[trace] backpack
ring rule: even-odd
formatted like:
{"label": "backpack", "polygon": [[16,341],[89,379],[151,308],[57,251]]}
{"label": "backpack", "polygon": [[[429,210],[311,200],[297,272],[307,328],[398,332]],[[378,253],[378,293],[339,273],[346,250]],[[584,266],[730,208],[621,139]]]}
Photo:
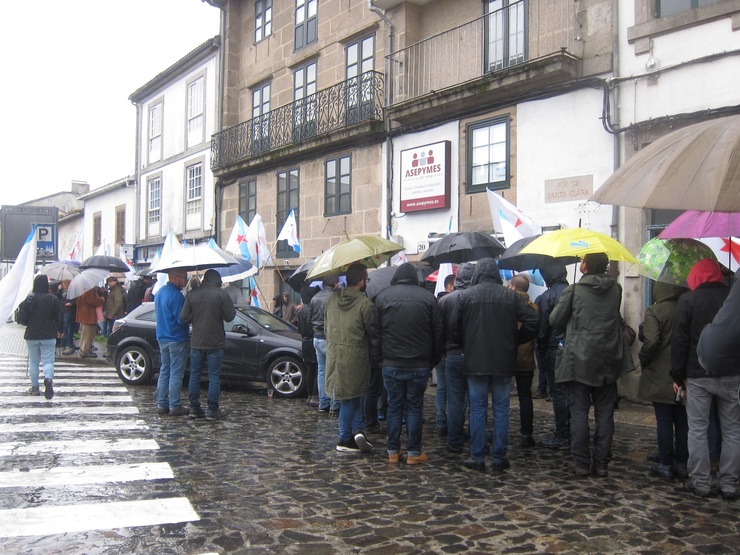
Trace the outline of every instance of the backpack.
{"label": "backpack", "polygon": [[31,296],[30,296],[20,303],[16,312],[16,322],[21,325],[27,326],[30,318],[31,310],[31,306],[33,301]]}

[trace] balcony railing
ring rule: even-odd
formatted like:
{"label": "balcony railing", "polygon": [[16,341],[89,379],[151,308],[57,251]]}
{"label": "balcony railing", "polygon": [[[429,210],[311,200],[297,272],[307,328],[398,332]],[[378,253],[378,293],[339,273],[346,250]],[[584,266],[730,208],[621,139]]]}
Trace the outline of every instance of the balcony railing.
{"label": "balcony railing", "polygon": [[575,17],[573,0],[559,0],[537,1],[521,0],[506,7],[487,14],[472,21],[419,42],[389,55],[389,71],[393,86],[389,103],[393,105],[474,80],[490,73],[500,71],[560,52],[572,52],[575,41]]}
{"label": "balcony railing", "polygon": [[366,121],[383,121],[383,74],[371,71],[328,88],[213,135],[212,140],[212,169],[219,169],[234,163],[256,157],[286,146],[301,144],[314,138]]}

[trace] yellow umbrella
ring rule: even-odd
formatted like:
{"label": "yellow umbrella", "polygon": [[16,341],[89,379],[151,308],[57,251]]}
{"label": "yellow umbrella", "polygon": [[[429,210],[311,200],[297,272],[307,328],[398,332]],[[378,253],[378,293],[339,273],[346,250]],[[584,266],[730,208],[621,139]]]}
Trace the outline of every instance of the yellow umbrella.
{"label": "yellow umbrella", "polygon": [[637,259],[618,241],[602,233],[582,228],[574,228],[553,231],[545,233],[520,250],[520,254],[542,254],[554,257],[576,256],[582,258],[585,254],[605,252],[610,260],[637,263]]}
{"label": "yellow umbrella", "polygon": [[317,257],[306,277],[306,281],[330,274],[344,272],[350,264],[358,262],[365,264],[368,268],[376,268],[404,249],[401,245],[389,240],[376,236],[365,235],[352,238],[346,238]]}

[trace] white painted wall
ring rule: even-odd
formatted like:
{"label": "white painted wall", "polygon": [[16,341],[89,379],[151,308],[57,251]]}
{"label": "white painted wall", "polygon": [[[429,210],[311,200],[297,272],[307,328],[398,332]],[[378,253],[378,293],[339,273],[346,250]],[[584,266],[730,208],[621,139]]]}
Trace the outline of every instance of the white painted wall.
{"label": "white painted wall", "polygon": [[[393,185],[394,212],[396,216],[392,218],[392,235],[402,237],[404,246],[408,254],[416,254],[418,243],[427,241],[429,232],[447,233],[450,217],[453,218],[451,230],[454,232],[459,230],[458,213],[459,161],[459,122],[455,121],[427,131],[404,135],[393,140],[393,168],[394,172]],[[450,208],[416,212],[409,212],[404,215],[400,213],[399,205],[400,191],[401,151],[411,148],[438,142],[444,140],[451,140],[451,154],[450,158],[451,172],[451,193]],[[386,207],[387,191],[387,186],[384,181],[383,207]],[[383,176],[386,181],[388,176]],[[384,217],[383,222],[387,221]]]}
{"label": "white painted wall", "polygon": [[82,243],[82,260],[94,254],[93,245],[93,218],[96,213],[101,212],[101,241],[111,249],[110,255],[118,257],[120,254],[115,247],[115,232],[116,206],[126,204],[126,217],[125,243],[134,243],[134,202],[135,188],[119,186],[85,199],[84,216],[84,235]]}

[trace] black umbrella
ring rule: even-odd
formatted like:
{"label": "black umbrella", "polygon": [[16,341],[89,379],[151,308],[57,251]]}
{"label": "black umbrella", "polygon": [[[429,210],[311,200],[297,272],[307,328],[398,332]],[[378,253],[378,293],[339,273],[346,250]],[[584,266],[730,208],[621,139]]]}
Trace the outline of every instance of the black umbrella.
{"label": "black umbrella", "polygon": [[[368,273],[368,282],[366,288],[366,293],[369,298],[373,299],[383,290],[391,286],[391,282],[399,266],[387,266],[373,270]],[[416,268],[418,281],[420,285],[424,284],[427,277],[433,272],[432,268],[425,263],[418,262],[413,264]]]}
{"label": "black umbrella", "polygon": [[307,274],[314,265],[315,257],[307,260],[296,269],[286,280],[289,286],[299,293],[305,282]]}
{"label": "black umbrella", "polygon": [[460,263],[476,261],[484,257],[496,258],[503,253],[506,249],[500,242],[486,233],[470,231],[452,233],[431,244],[421,260],[432,265],[438,265],[442,263]]}
{"label": "black umbrella", "polygon": [[520,254],[520,251],[536,239],[542,235],[534,235],[534,236],[523,238],[513,243],[501,256],[497,262],[500,269],[519,271],[526,271],[540,268],[549,262],[555,261],[564,265],[567,265],[579,262],[581,258],[574,256],[566,256],[554,258],[549,255],[528,253]]}
{"label": "black umbrella", "polygon": [[121,259],[113,256],[105,255],[95,255],[88,258],[81,263],[80,268],[82,270],[93,268],[109,270],[109,272],[114,273],[121,272],[126,273],[131,271],[131,268]]}

